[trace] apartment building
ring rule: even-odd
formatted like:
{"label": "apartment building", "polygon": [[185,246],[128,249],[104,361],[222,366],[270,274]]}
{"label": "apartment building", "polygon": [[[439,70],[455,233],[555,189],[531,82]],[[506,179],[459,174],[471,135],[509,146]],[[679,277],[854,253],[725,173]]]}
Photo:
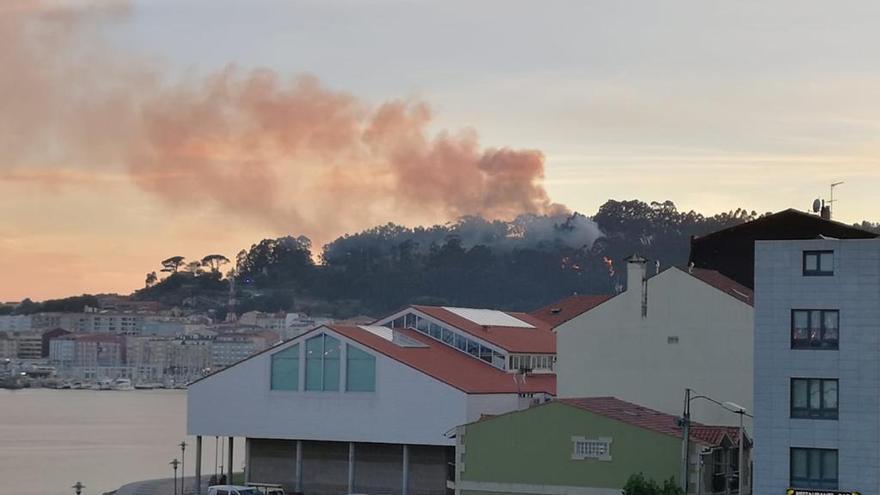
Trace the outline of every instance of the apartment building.
{"label": "apartment building", "polygon": [[33,328],[32,319],[31,315],[0,315],[0,331],[13,332],[28,331]]}
{"label": "apartment building", "polygon": [[271,346],[279,341],[279,336],[273,332],[267,331],[252,333],[229,333],[217,335],[214,340],[211,347],[213,367],[218,369],[228,367],[261,351]]}
{"label": "apartment building", "polygon": [[824,239],[777,241],[758,241],[755,250],[755,375],[754,379],[755,425],[755,493],[843,493],[858,492],[864,495],[880,495],[880,330],[880,239]]}
{"label": "apartment building", "polygon": [[13,339],[10,336],[7,332],[0,331],[0,359],[12,359],[17,357],[17,342]]}
{"label": "apartment building", "polygon": [[[734,402],[751,411],[752,401],[753,306],[751,290],[713,270],[670,267],[658,273],[648,273],[648,260],[635,256],[628,259],[626,266],[627,288],[613,297],[583,296],[569,298],[536,311],[532,315],[553,323],[556,332],[559,364],[557,369],[559,398],[612,396],[669,414],[682,414],[685,389],[689,388],[717,400]],[[711,402],[700,400],[692,403],[693,420],[714,424],[736,426],[740,417]]]}

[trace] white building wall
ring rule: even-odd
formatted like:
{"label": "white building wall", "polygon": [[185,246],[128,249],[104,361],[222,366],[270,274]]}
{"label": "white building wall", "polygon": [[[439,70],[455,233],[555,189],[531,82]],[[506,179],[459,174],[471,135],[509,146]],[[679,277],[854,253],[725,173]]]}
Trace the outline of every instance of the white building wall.
{"label": "white building wall", "polygon": [[[838,490],[856,491],[864,495],[878,495],[880,489],[880,351],[880,240],[806,240],[802,241],[765,241],[756,243],[755,374],[755,494],[783,493],[790,485],[790,447],[838,449]],[[839,379],[838,420],[790,419],[790,381],[791,377]],[[839,309],[839,350],[791,349],[791,309]],[[834,276],[804,277],[802,271],[803,250],[834,250]]]}
{"label": "white building wall", "polygon": [[[376,355],[376,391],[372,393],[270,391],[270,367],[272,354],[304,340],[300,339],[282,345],[191,385],[188,391],[187,431],[191,435],[212,435],[264,438],[392,443],[453,446],[455,441],[444,434],[469,421],[467,395],[458,389],[436,380],[399,362],[360,346],[364,350]],[[343,343],[357,344],[333,332],[327,331]],[[343,356],[341,374],[345,373]]]}
{"label": "white building wall", "polygon": [[[566,397],[613,396],[670,414],[682,415],[685,389],[690,388],[721,401],[731,401],[751,410],[753,379],[753,307],[676,268],[671,268],[648,280],[647,317],[642,318],[641,275],[635,274],[626,291],[557,328],[557,372],[558,396]],[[692,404],[692,419],[701,423],[739,425],[739,417],[707,401],[695,400]]]}

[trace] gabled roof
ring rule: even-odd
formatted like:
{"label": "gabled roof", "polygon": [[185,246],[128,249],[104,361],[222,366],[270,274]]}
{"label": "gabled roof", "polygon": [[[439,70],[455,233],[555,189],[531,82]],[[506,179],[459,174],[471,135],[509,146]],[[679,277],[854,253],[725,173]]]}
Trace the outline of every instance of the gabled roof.
{"label": "gabled roof", "polygon": [[508,351],[516,353],[539,353],[554,354],[556,350],[556,341],[551,325],[540,319],[526,313],[516,312],[504,312],[504,313],[533,327],[528,328],[498,325],[480,325],[444,307],[414,305],[410,307],[426,315],[434,318],[460,330]]}
{"label": "gabled roof", "polygon": [[573,295],[533,311],[529,314],[545,322],[554,328],[562,324],[612,298],[612,295]]}
{"label": "gabled roof", "polygon": [[706,283],[751,306],[754,306],[754,294],[753,290],[714,270],[694,268],[687,271],[690,275]]}
{"label": "gabled roof", "polygon": [[[330,324],[327,328],[362,345],[467,393],[478,394],[509,393],[544,393],[556,395],[556,374],[536,374],[524,376],[501,370],[411,329],[395,328],[395,332],[421,343],[423,347],[403,347],[358,326]],[[308,333],[319,331],[319,328]]]}
{"label": "gabled roof", "polygon": [[[579,296],[572,296],[534,311],[530,314],[534,317],[544,319],[553,329],[582,314],[586,313],[605,302],[621,294],[611,296],[605,295]],[[753,306],[754,302],[753,290],[714,270],[694,268],[686,269],[675,266],[671,266],[659,274],[662,274],[669,270],[677,270],[690,275],[703,282],[748,305]],[[656,275],[648,280],[654,280]]]}
{"label": "gabled roof", "polygon": [[287,341],[252,355],[234,364],[193,381],[189,385],[226,372],[242,363],[267,353],[278,351],[281,346],[295,342],[302,342],[326,329],[334,332],[466,393],[475,394],[518,393],[543,393],[556,395],[556,374],[531,374],[524,377],[518,374],[506,372],[435,340],[410,329],[396,328],[392,330],[423,345],[419,347],[401,346],[392,342],[361,326],[329,324],[317,327]]}
{"label": "gabled roof", "polygon": [[[669,435],[678,438],[682,438],[682,429],[679,425],[679,417],[628,402],[612,397],[594,397],[590,398],[570,398],[556,400],[558,402],[637,427],[652,431]],[[738,442],[738,427],[712,426],[691,422],[690,439],[712,446],[720,446],[725,437],[736,446]]]}

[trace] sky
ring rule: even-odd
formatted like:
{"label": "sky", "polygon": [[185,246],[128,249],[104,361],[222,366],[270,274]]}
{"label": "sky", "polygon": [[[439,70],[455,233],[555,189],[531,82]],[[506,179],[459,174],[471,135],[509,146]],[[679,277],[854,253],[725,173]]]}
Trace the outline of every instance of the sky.
{"label": "sky", "polygon": [[443,222],[471,212],[493,217],[572,210],[591,215],[607,199],[673,200],[680,209],[712,214],[741,207],[760,212],[809,207],[815,197],[827,197],[830,182],[845,181],[835,191],[835,220],[880,222],[880,83],[880,4],[872,1],[542,1],[313,0],[303,1],[190,0],[9,2],[0,5],[0,282],[0,300],[40,299],[84,293],[128,292],[143,285],[144,275],[173,254],[195,259],[214,252],[230,256],[265,237],[306,234],[319,246],[341,234],[392,221],[407,224]]}

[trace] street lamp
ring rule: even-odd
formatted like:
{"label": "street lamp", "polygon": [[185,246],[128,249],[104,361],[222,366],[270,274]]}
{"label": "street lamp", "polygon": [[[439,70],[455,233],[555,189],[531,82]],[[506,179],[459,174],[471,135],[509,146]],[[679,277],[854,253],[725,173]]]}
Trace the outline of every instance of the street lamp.
{"label": "street lamp", "polygon": [[85,488],[85,484],[84,486],[80,481],[78,481],[70,488],[74,488],[75,490],[76,495],[81,495],[82,489]]}
{"label": "street lamp", "polygon": [[178,495],[177,476],[177,469],[180,462],[175,457],[170,463],[170,465],[172,465],[174,473],[173,483],[174,489],[174,495]]}
{"label": "street lamp", "polygon": [[690,411],[690,405],[693,400],[699,399],[703,399],[715,404],[727,410],[740,415],[739,440],[739,461],[738,494],[742,495],[743,491],[744,449],[744,416],[751,416],[744,407],[732,402],[721,402],[705,395],[699,395],[691,396],[692,389],[687,388],[685,393],[684,410],[683,416],[680,421],[683,430],[682,445],[682,467],[681,480],[683,493],[687,494],[689,482],[689,455]]}
{"label": "street lamp", "polygon": [[744,417],[747,413],[745,408],[733,402],[724,402],[724,407],[730,411],[738,414],[740,419],[739,432],[739,438],[738,442],[739,446],[738,459],[739,468],[738,485],[738,494],[743,495],[744,479],[743,473],[745,468],[744,463]]}
{"label": "street lamp", "polygon": [[187,445],[185,441],[183,441],[178,445],[181,449],[181,463],[180,461],[181,469],[180,494],[183,495],[184,491],[184,476],[185,478],[184,470],[185,454],[185,450]]}

